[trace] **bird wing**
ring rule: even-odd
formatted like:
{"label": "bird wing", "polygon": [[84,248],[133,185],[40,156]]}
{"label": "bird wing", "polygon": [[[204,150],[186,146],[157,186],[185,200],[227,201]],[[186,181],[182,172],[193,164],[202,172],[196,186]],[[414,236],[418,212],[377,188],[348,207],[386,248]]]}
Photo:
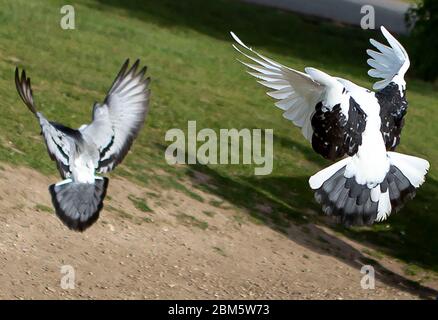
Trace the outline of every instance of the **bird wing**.
{"label": "bird wing", "polygon": [[56,161],[59,172],[63,178],[67,178],[71,176],[70,163],[71,155],[75,147],[76,140],[81,138],[78,131],[49,121],[38,111],[37,113],[33,97],[30,78],[27,78],[24,69],[22,72],[20,77],[18,67],[15,72],[15,81],[17,90],[21,98],[26,105],[35,115],[39,121],[41,129],[41,134],[43,135],[47,148],[49,154],[52,160]]}
{"label": "bird wing", "polygon": [[266,93],[270,96],[279,101],[274,104],[284,111],[283,116],[302,129],[302,133],[307,140],[311,141],[313,132],[311,124],[311,117],[317,102],[325,88],[315,81],[307,74],[287,67],[281,64],[263,56],[247,46],[232,32],[230,33],[236,42],[232,47],[256,64],[239,61],[251,70],[248,73],[258,79],[259,84],[274,90]]}
{"label": "bird wing", "polygon": [[368,73],[371,77],[383,79],[374,83],[373,88],[376,90],[380,90],[388,86],[391,82],[395,82],[399,87],[405,89],[404,76],[410,65],[410,61],[407,52],[399,42],[382,26],[381,31],[390,46],[380,43],[373,39],[370,39],[370,43],[379,51],[368,49],[367,53],[370,57],[367,62],[371,68]]}
{"label": "bird wing", "polygon": [[408,105],[406,98],[406,83],[404,79],[405,74],[410,65],[409,57],[406,51],[400,43],[382,26],[381,30],[390,45],[389,47],[378,42],[372,39],[369,41],[380,51],[367,50],[367,52],[372,59],[368,59],[368,63],[372,68],[368,73],[370,76],[383,79],[375,83],[373,88],[378,90],[376,94],[380,107],[381,131],[387,150],[393,151],[400,142],[400,136],[404,123],[404,117],[407,111]]}
{"label": "bird wing", "polygon": [[139,64],[139,60],[136,61],[128,71],[129,62],[128,58],[123,65],[120,71],[116,77],[102,105],[95,105],[93,112],[93,121],[89,125],[82,129],[80,129],[84,136],[93,141],[98,148],[100,153],[96,171],[103,173],[108,172],[114,169],[116,165],[120,163],[126,155],[144,123],[148,111],[150,91],[148,87],[151,78],[145,78],[146,66],[137,72]]}
{"label": "bird wing", "polygon": [[280,101],[274,104],[284,111],[283,116],[291,121],[297,126],[302,128],[302,133],[306,139],[310,141],[314,150],[326,158],[335,160],[346,154],[354,154],[361,143],[361,135],[365,127],[365,114],[359,106],[352,98],[341,82],[327,74],[314,68],[306,68],[305,73],[289,68],[263,56],[247,46],[233,33],[230,33],[238,45],[232,45],[235,49],[256,64],[239,61],[252,70],[247,72],[259,79],[258,83],[275,90],[267,93],[272,97]]}

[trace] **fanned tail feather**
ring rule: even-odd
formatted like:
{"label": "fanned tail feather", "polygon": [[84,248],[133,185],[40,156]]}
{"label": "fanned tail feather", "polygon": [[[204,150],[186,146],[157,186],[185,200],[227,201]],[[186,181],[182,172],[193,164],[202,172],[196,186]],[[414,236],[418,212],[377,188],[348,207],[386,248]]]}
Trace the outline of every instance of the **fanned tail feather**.
{"label": "fanned tail feather", "polygon": [[103,200],[106,194],[108,183],[108,178],[102,178],[98,177],[93,184],[72,182],[70,179],[65,180],[57,184],[51,185],[49,188],[52,198],[52,202],[55,208],[56,214],[60,219],[69,229],[82,232],[92,225],[98,218],[103,205]]}
{"label": "fanned tail feather", "polygon": [[400,210],[406,202],[414,198],[417,188],[424,182],[426,174],[429,168],[429,164],[426,160],[393,152],[388,152],[389,170],[383,180],[377,183],[358,184],[355,177],[345,177],[346,167],[353,157],[346,158],[319,172],[310,178],[309,183],[311,188],[315,190],[315,200],[322,205],[323,212],[327,215],[336,217],[342,223],[346,225],[368,225],[385,220],[392,212]]}

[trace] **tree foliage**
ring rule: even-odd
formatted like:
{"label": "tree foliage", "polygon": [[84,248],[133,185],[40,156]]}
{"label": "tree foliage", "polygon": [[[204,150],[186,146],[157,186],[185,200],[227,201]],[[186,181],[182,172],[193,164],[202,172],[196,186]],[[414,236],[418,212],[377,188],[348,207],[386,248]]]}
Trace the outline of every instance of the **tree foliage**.
{"label": "tree foliage", "polygon": [[407,16],[408,23],[414,26],[410,36],[411,50],[411,57],[413,68],[418,76],[428,81],[435,81],[438,77],[438,0],[422,0],[417,7],[410,9]]}

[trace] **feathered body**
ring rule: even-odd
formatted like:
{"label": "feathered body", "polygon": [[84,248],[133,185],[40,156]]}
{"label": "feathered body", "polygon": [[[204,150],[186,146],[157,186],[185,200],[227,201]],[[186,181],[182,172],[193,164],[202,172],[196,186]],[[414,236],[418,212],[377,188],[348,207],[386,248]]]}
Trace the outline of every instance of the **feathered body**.
{"label": "feathered body", "polygon": [[24,102],[37,118],[51,159],[55,161],[61,176],[64,180],[49,187],[56,213],[63,223],[73,230],[83,231],[96,221],[103,206],[103,202],[108,184],[108,179],[97,175],[111,171],[123,160],[144,123],[148,110],[150,92],[148,88],[150,78],[145,78],[146,66],[138,72],[139,59],[128,70],[129,60],[126,60],[119,73],[116,77],[102,104],[94,104],[92,115],[92,122],[77,129],[73,129],[57,123],[48,121],[41,113],[37,111],[34,103],[30,80],[23,69],[21,78],[17,67],[15,75],[15,80],[18,93]]}
{"label": "feathered body", "polygon": [[315,193],[316,200],[321,203],[326,214],[336,216],[345,224],[368,224],[386,219],[392,211],[400,209],[407,200],[413,198],[416,189],[424,182],[424,178],[429,168],[429,163],[425,160],[392,152],[400,142],[400,136],[407,110],[405,73],[409,67],[409,59],[404,47],[382,26],[382,32],[390,46],[384,45],[372,39],[369,41],[380,51],[366,50],[370,57],[368,63],[372,68],[369,72],[370,76],[382,79],[374,84],[375,92],[359,86],[345,79],[334,77],[314,68],[305,68],[305,73],[284,66],[256,52],[244,44],[236,35],[232,35],[238,46],[234,45],[235,49],[256,64],[241,62],[250,69],[249,73],[259,79],[258,83],[275,90],[267,93],[272,97],[279,100],[275,105],[284,111],[283,116],[302,129],[302,133],[311,144],[315,152],[332,161],[341,160],[311,177],[308,182]]}

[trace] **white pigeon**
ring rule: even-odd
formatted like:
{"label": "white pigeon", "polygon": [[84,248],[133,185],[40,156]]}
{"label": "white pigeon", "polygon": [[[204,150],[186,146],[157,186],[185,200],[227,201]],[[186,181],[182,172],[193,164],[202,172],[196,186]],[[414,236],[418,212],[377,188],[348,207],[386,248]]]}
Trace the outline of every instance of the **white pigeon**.
{"label": "white pigeon", "polygon": [[382,79],[373,84],[374,92],[341,78],[334,77],[314,68],[305,68],[305,72],[296,71],[261,55],[247,46],[233,33],[231,34],[237,44],[232,46],[254,63],[241,62],[251,70],[247,72],[258,79],[259,83],[274,90],[267,94],[278,100],[275,105],[284,111],[283,116],[301,128],[302,133],[317,153],[330,160],[341,160],[317,173],[309,179],[310,186],[315,192],[315,199],[322,205],[324,214],[335,216],[345,225],[362,224],[371,224],[375,221],[383,221],[394,211],[399,210],[407,200],[413,198],[416,189],[424,182],[429,166],[428,161],[415,157],[393,152],[399,143],[405,115],[407,110],[405,74],[409,67],[410,63],[407,53],[400,43],[382,26],[381,31],[388,42],[389,47],[371,39],[371,43],[378,51],[366,50],[370,58],[367,62],[373,68],[367,73],[372,77]]}
{"label": "white pigeon", "polygon": [[57,123],[48,121],[36,108],[33,98],[30,80],[23,69],[20,79],[18,67],[15,72],[15,79],[17,91],[26,105],[38,119],[48,152],[52,160],[56,161],[59,172],[64,180],[49,187],[56,213],[63,223],[69,228],[76,231],[83,231],[90,226],[98,219],[108,185],[108,178],[95,175],[111,171],[123,160],[144,123],[148,110],[150,91],[148,87],[151,78],[145,78],[146,66],[137,72],[139,61],[138,59],[128,71],[129,58],[123,65],[119,73],[115,79],[102,104],[95,103],[92,112],[92,122],[77,129],[72,129]]}

